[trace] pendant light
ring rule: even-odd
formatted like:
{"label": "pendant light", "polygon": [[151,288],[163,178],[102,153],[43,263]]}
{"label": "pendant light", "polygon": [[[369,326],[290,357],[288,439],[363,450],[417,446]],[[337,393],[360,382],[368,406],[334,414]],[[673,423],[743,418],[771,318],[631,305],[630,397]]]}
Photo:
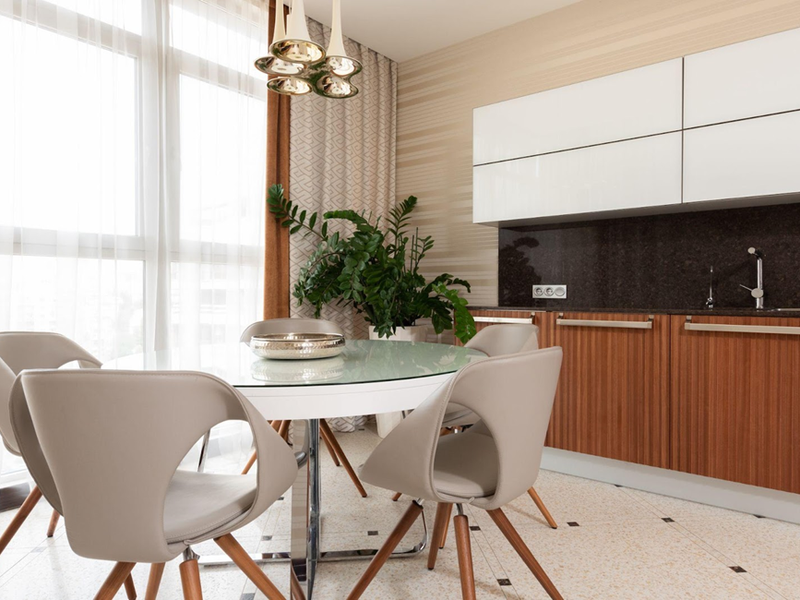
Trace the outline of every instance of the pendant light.
{"label": "pendant light", "polygon": [[[255,60],[255,66],[261,71],[270,75],[285,76],[291,77],[300,73],[305,69],[305,65],[298,63],[293,63],[285,61],[271,54]],[[276,1],[275,16],[275,20],[272,40],[272,44],[286,39],[286,34],[284,26],[284,4],[283,0]]]}
{"label": "pendant light", "polygon": [[341,0],[333,0],[333,6],[331,36],[329,46],[327,50],[327,63],[329,71],[339,77],[345,77],[354,75],[361,71],[362,67],[361,63],[347,56],[344,44],[341,22]]}
{"label": "pendant light", "polygon": [[283,23],[283,0],[277,0],[275,25],[268,56],[257,59],[254,64],[260,71],[274,76],[268,82],[268,88],[277,93],[292,95],[303,95],[312,91],[324,97],[341,99],[355,96],[359,90],[349,79],[362,70],[362,63],[346,55],[341,23],[341,0],[332,0],[333,7],[331,38],[327,52],[318,44],[310,40],[305,15],[303,0],[294,0],[285,31]]}
{"label": "pendant light", "polygon": [[308,65],[317,63],[325,58],[325,52],[322,46],[310,40],[310,36],[307,25],[303,0],[293,0],[291,12],[288,19],[287,28],[285,39],[273,41],[270,47],[270,53],[274,56],[287,62]]}

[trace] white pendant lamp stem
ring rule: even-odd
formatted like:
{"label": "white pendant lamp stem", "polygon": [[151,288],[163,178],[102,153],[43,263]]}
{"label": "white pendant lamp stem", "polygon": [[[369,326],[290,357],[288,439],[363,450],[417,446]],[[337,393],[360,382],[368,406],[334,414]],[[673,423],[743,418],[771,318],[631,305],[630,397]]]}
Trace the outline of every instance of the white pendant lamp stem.
{"label": "white pendant lamp stem", "polygon": [[306,41],[310,40],[310,36],[307,25],[303,0],[293,0],[291,12],[289,16],[286,35],[286,39],[295,40],[302,40]]}
{"label": "white pendant lamp stem", "polygon": [[331,36],[329,46],[327,52],[327,56],[338,56],[343,57],[347,56],[344,46],[341,22],[341,0],[333,0],[332,5],[333,9],[332,14]]}
{"label": "white pendant lamp stem", "polygon": [[277,0],[275,10],[275,20],[272,40],[269,42],[272,44],[278,41],[285,39],[286,35],[284,24],[284,0]]}

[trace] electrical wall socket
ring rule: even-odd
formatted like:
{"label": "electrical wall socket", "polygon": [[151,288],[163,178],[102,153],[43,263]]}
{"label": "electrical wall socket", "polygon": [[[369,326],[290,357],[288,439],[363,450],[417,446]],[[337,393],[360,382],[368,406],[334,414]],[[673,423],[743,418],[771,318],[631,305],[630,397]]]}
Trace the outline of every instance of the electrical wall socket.
{"label": "electrical wall socket", "polygon": [[532,295],[534,299],[552,299],[563,300],[567,298],[567,286],[564,284],[551,284],[547,285],[532,285]]}

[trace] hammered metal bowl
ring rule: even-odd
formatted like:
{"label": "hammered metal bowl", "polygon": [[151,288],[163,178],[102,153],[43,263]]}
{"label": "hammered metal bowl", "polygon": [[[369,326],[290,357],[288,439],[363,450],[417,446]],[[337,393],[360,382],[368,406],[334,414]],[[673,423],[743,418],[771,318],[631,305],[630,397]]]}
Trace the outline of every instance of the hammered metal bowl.
{"label": "hammered metal bowl", "polygon": [[255,335],[251,338],[250,347],[254,354],[262,358],[289,360],[302,360],[333,357],[339,355],[345,348],[345,337],[339,334],[317,333],[282,333],[280,334],[267,334]]}

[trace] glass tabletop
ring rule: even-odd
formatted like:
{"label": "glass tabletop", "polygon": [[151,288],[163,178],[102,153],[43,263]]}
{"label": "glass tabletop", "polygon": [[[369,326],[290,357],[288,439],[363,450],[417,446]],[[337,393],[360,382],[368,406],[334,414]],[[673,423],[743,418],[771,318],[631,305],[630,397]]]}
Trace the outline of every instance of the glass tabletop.
{"label": "glass tabletop", "polygon": [[127,356],[105,363],[103,369],[140,370],[195,370],[213,374],[237,387],[338,385],[411,379],[453,373],[468,364],[486,357],[482,352],[464,347],[418,342],[379,340],[347,340],[344,351],[339,356],[320,359],[292,360],[263,359],[255,356],[245,343],[203,345]]}

